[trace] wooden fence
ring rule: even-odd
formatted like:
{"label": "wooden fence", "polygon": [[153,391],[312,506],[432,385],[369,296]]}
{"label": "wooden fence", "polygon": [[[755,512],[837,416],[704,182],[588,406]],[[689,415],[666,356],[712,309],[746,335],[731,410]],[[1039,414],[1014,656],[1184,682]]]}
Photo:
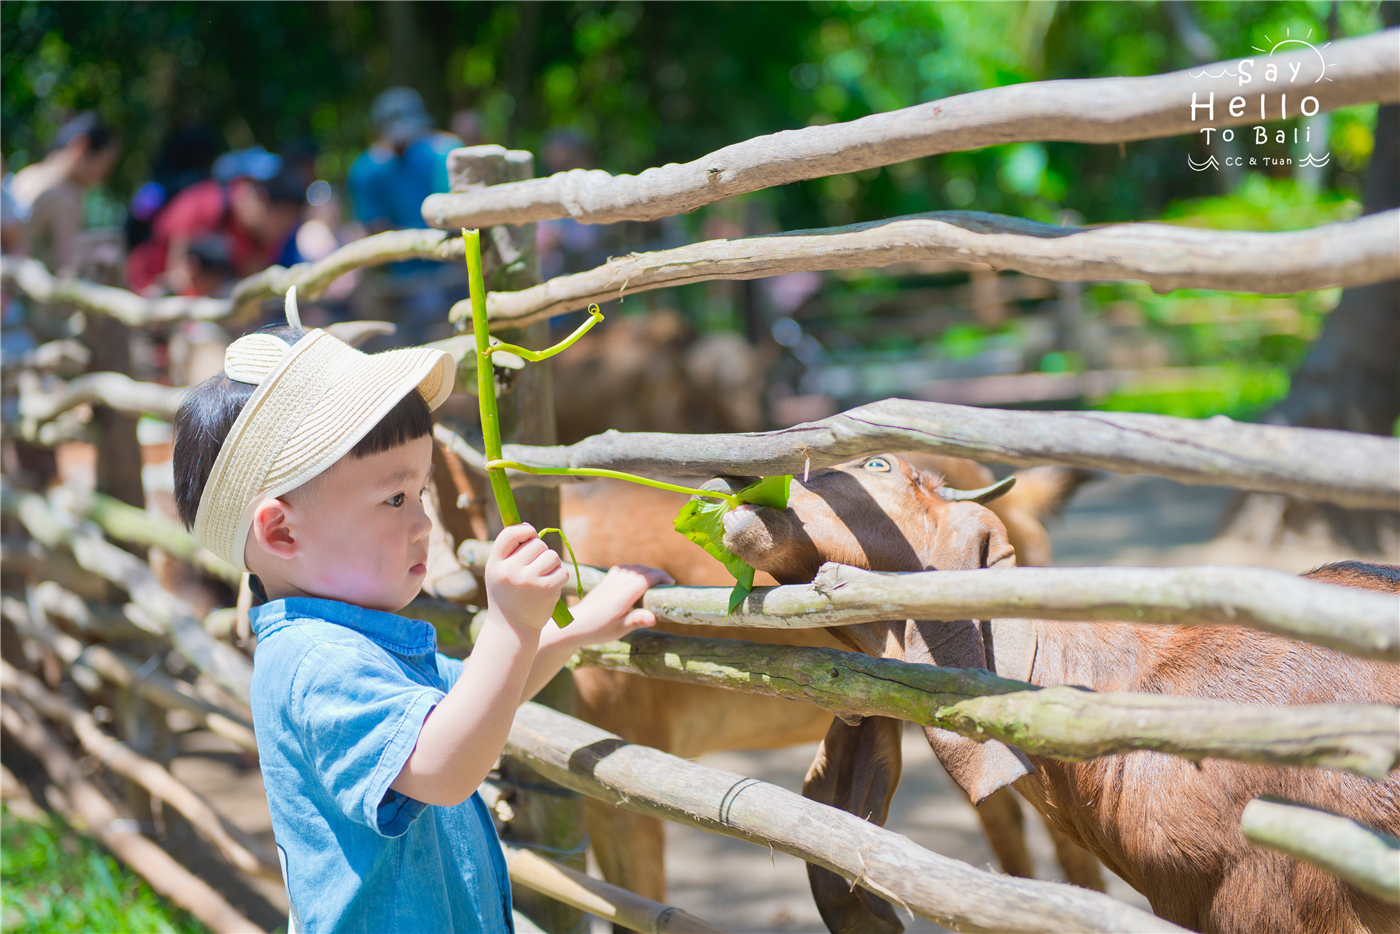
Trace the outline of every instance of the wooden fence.
{"label": "wooden fence", "polygon": [[[252,661],[239,644],[239,608],[221,608],[203,617],[159,582],[155,554],[236,586],[239,578],[172,522],[100,494],[22,489],[7,473],[0,502],[5,520],[3,620],[20,634],[29,665],[49,673],[49,684],[6,664],[0,724],[45,766],[66,812],[214,930],[254,930],[255,924],[144,836],[112,830],[134,812],[95,785],[47,720],[71,734],[86,756],[176,809],[238,872],[278,880],[276,861],[149,757],[120,744],[89,711],[52,691],[60,671],[92,699],[110,692],[128,707],[180,715],[250,752],[256,751],[247,707]],[[1384,779],[1400,760],[1396,707],[1351,704],[1272,709],[1186,698],[1039,688],[976,670],[942,669],[847,653],[648,633],[579,653],[576,664],[808,701],[845,716],[884,715],[1012,743],[1034,754],[1074,759],[1135,750],[1273,764],[1326,766]],[[570,446],[511,445],[506,458],[537,467],[588,466],[685,476],[792,474],[887,450],[919,450],[1019,465],[1055,463],[1302,496],[1355,508],[1400,510],[1400,441],[1354,434],[1128,414],[1005,412],[890,399],[782,431],[724,436],[607,433]],[[633,292],[692,282],[942,259],[971,260],[1053,279],[1139,278],[1162,290],[1186,287],[1272,292],[1384,282],[1400,273],[1400,210],[1309,230],[1272,234],[1206,231],[1148,224],[1063,228],[972,212],[937,212],[835,228],[702,243],[613,259],[597,269],[488,295],[492,327],[511,328]],[[1223,109],[1234,83],[1177,73],[1152,77],[1045,82],[977,92],[843,124],[774,134],[633,177],[577,171],[531,180],[528,155],[482,146],[452,154],[453,193],[429,197],[423,216],[436,227],[516,225],[558,216],[594,223],[663,217],[764,187],[1016,140],[1124,141],[1192,132],[1188,101],[1215,93],[1218,127],[1253,121]],[[709,769],[631,744],[542,706],[521,709],[507,750],[559,785],[619,806],[784,850],[952,929],[1162,931],[1168,923],[1092,891],[989,873],[918,847],[894,833],[755,780]],[[644,603],[669,623],[781,628],[822,627],[885,619],[1025,617],[1253,627],[1370,658],[1400,663],[1400,600],[1251,569],[1032,569],[887,575],[828,564],[811,585],[756,589],[732,615],[719,588],[654,588]],[[238,284],[229,299],[146,299],[121,289],[54,277],[33,259],[0,259],[0,284],[42,308],[75,309],[140,329],[188,319],[244,324],[263,301],[294,285],[312,300],[345,271],[411,258],[461,260],[461,243],[451,232],[406,229],[365,238],[313,264],[268,270]],[[5,371],[5,393],[18,404],[6,436],[44,449],[69,435],[53,426],[80,405],[170,420],[180,393],[112,371],[62,378],[85,360],[83,348],[60,340],[37,348]],[[1322,867],[1399,904],[1392,842],[1335,817],[1258,801],[1245,816],[1249,838]],[[520,853],[510,854],[511,878],[581,908],[648,931],[718,930],[702,921]],[[1400,98],[1396,30],[1332,44],[1329,82],[1315,90],[1322,109]],[[467,610],[422,600],[405,611],[437,622],[446,644],[466,633]],[[486,260],[502,276],[528,260],[503,227]],[[476,469],[484,462],[461,438],[439,428],[438,440]],[[487,545],[467,540],[456,551],[463,568],[480,568]],[[520,486],[557,485],[559,478],[517,474]],[[586,592],[600,574],[586,567],[574,586]],[[1250,94],[1286,92],[1287,85],[1262,81]]]}

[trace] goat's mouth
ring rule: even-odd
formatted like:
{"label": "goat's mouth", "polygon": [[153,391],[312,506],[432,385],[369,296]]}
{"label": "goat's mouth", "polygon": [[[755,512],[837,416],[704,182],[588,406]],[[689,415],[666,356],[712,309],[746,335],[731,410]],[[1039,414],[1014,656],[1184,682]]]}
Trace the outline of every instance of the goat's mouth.
{"label": "goat's mouth", "polygon": [[747,561],[753,556],[758,556],[770,548],[773,542],[772,532],[764,514],[775,512],[768,507],[751,504],[742,504],[725,513],[722,520],[725,533],[722,541],[727,549]]}

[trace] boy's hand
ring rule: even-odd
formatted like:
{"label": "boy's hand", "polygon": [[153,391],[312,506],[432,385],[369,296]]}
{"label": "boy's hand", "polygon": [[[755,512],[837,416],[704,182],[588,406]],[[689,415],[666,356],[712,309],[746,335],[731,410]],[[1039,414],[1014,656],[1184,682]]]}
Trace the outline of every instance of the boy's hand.
{"label": "boy's hand", "polygon": [[659,569],[638,565],[620,565],[612,568],[603,581],[573,608],[574,622],[563,632],[579,645],[593,645],[614,640],[636,629],[653,626],[656,620],[652,611],[632,608],[650,586],[675,583],[670,575]]}
{"label": "boy's hand", "polygon": [[487,562],[485,577],[489,615],[518,628],[538,631],[548,622],[568,576],[557,554],[547,547],[530,524],[522,523],[506,528],[497,536]]}

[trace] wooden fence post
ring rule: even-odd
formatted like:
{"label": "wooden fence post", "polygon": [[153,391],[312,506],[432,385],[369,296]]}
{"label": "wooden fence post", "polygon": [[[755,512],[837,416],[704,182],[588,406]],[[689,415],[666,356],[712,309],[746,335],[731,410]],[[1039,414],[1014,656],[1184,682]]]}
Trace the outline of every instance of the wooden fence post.
{"label": "wooden fence post", "polygon": [[[551,784],[518,759],[507,757],[501,761],[502,782],[516,790],[509,800],[512,813],[505,837],[516,846],[541,849],[550,858],[582,871],[585,867],[582,803],[577,793],[563,789],[550,793]],[[498,403],[504,442],[552,446],[557,440],[549,361],[527,365]],[[533,223],[493,227],[481,232],[488,291],[514,291],[537,284],[541,280]],[[490,145],[458,149],[449,155],[449,175],[453,191],[469,191],[495,184],[525,180],[534,177],[533,154]],[[585,915],[575,908],[520,887],[514,893],[515,906],[548,932],[570,932],[581,926]],[[557,487],[531,487],[518,490],[515,495],[523,519],[538,528],[559,527],[559,495]],[[541,704],[572,716],[574,705],[572,676],[567,670],[560,673],[534,699]],[[500,334],[504,341],[539,348],[549,345],[549,322],[542,321]],[[556,539],[550,545],[561,551]]]}

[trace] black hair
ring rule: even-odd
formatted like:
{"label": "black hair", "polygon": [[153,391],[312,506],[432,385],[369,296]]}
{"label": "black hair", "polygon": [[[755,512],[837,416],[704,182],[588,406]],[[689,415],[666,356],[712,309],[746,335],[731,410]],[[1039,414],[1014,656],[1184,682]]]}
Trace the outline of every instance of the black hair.
{"label": "black hair", "polygon": [[[175,481],[175,496],[179,515],[186,528],[192,528],[208,478],[222,445],[243,407],[256,389],[255,385],[234,381],[221,373],[193,387],[175,417],[172,462]],[[418,391],[410,391],[351,449],[350,456],[361,458],[380,453],[432,433],[432,417],[427,403]],[[305,335],[303,331],[286,326],[264,328],[260,333],[267,333],[293,344]]]}
{"label": "black hair", "polygon": [[88,153],[94,153],[102,150],[115,141],[115,137],[105,126],[96,112],[90,110],[80,112],[66,121],[56,134],[52,149],[57,150],[65,148],[79,137],[86,137],[88,141]]}
{"label": "black hair", "polygon": [[307,189],[310,183],[298,168],[289,166],[285,168],[273,177],[259,184],[267,193],[269,201],[292,204],[300,204],[305,201]]}

